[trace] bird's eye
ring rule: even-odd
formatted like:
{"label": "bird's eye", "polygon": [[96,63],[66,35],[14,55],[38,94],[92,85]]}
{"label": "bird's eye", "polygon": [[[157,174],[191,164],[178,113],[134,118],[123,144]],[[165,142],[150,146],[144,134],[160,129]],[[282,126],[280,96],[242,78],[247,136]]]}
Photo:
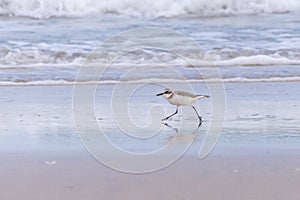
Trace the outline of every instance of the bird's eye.
{"label": "bird's eye", "polygon": [[170,94],[172,92],[170,91],[166,91],[165,94]]}

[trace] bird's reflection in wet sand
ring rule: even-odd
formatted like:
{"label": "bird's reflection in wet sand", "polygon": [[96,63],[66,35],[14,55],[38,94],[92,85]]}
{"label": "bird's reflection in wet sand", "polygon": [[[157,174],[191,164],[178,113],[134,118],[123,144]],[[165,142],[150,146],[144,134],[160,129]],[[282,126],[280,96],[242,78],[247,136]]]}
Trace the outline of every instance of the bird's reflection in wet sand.
{"label": "bird's reflection in wet sand", "polygon": [[179,142],[185,143],[188,142],[190,143],[191,141],[196,139],[197,135],[198,132],[199,134],[199,130],[202,124],[203,123],[199,123],[198,126],[196,123],[190,124],[190,123],[185,125],[183,124],[180,125],[180,127],[175,127],[167,123],[163,123],[163,125],[175,131],[176,133],[167,139],[166,143]]}

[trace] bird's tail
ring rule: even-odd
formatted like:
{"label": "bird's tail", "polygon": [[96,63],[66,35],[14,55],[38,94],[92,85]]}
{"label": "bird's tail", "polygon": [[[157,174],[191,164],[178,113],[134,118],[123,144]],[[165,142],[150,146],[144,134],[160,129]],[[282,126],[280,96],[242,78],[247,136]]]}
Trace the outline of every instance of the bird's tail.
{"label": "bird's tail", "polygon": [[197,99],[208,98],[211,96],[205,95],[197,95]]}

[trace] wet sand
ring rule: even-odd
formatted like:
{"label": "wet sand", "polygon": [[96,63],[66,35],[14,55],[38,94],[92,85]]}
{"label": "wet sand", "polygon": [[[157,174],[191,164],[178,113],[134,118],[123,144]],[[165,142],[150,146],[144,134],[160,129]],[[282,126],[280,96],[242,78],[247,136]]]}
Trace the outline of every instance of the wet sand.
{"label": "wet sand", "polygon": [[[84,151],[44,152],[1,152],[2,163],[0,169],[1,174],[0,185],[1,189],[0,198],[5,199],[76,199],[172,199],[251,199],[270,199],[277,200],[284,199],[300,199],[299,193],[300,177],[300,156],[299,149],[282,150],[270,149],[252,149],[228,147],[216,147],[213,153],[204,160],[198,160],[196,156],[186,155],[170,167],[153,173],[138,175],[121,173],[108,168],[99,163]],[[51,164],[44,162],[50,159],[56,163]]]}
{"label": "wet sand", "polygon": [[[171,166],[153,173],[136,175],[117,172],[99,163],[83,148],[75,131],[72,110],[72,86],[14,87],[1,87],[0,106],[2,111],[0,118],[2,122],[0,126],[0,157],[1,161],[0,170],[0,199],[28,199],[33,200],[43,199],[47,200],[76,199],[176,199],[222,199],[265,200],[300,199],[299,187],[300,183],[300,148],[298,103],[297,83],[257,83],[253,84],[226,84],[228,98],[227,107],[227,116],[222,136],[215,148],[208,157],[200,161],[197,156],[202,139],[202,132],[206,129],[209,122],[209,110],[201,110],[205,120],[196,141],[188,152]],[[99,119],[106,123],[106,128],[118,144],[125,145],[137,150],[142,147],[155,148],[165,142],[173,134],[171,129],[165,128],[162,136],[149,142],[141,143],[131,143],[127,138],[120,135],[106,119],[110,116],[101,113]],[[109,95],[108,88],[101,95],[105,97],[100,103],[104,105]],[[285,96],[277,96],[282,90],[287,91]],[[167,112],[172,112],[174,108],[166,106]],[[143,96],[137,103],[141,102],[150,96]],[[181,115],[170,122],[176,124]],[[273,90],[265,94],[270,85]],[[200,103],[199,107],[203,108],[205,103]],[[159,103],[167,103],[159,99]]]}

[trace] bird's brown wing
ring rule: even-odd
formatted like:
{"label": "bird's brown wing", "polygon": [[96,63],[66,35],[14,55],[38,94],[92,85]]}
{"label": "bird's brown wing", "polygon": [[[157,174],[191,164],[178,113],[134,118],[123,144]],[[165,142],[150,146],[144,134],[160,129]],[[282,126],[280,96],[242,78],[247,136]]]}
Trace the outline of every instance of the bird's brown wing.
{"label": "bird's brown wing", "polygon": [[198,96],[187,92],[181,91],[176,91],[175,93],[182,96],[192,97],[193,98],[197,97]]}

